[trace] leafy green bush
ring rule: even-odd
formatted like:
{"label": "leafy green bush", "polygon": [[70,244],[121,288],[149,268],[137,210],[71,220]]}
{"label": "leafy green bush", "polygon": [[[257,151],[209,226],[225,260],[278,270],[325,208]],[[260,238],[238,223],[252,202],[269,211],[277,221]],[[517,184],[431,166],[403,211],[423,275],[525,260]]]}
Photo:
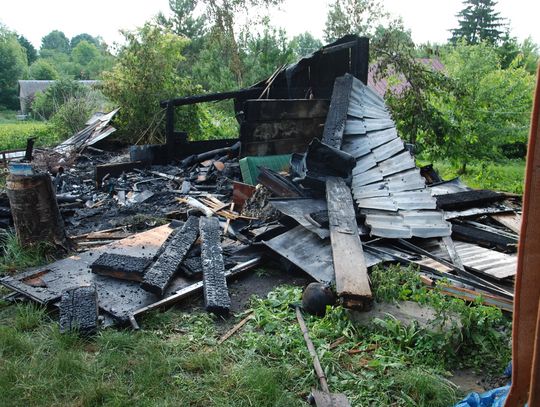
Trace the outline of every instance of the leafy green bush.
{"label": "leafy green bush", "polygon": [[[180,62],[184,59],[182,52],[189,40],[149,24],[135,32],[123,32],[127,43],[120,51],[115,65],[111,71],[103,73],[102,91],[109,99],[122,108],[117,117],[120,132],[124,137],[132,142],[140,141],[146,143],[163,141],[165,112],[159,105],[160,101],[184,95],[200,92],[200,88],[194,87],[187,78],[180,75],[177,69]],[[178,111],[179,127],[198,138],[202,133],[199,127],[199,106],[188,106]]]}
{"label": "leafy green bush", "polygon": [[37,93],[32,104],[32,112],[38,117],[42,119],[50,119],[60,108],[64,104],[73,99],[83,98],[90,92],[89,88],[75,81],[68,79],[63,79],[54,83],[43,92]]}
{"label": "leafy green bush", "polygon": [[52,130],[49,124],[42,122],[16,122],[14,123],[8,123],[0,124],[0,151],[4,150],[19,149],[25,148],[28,137],[36,137],[36,146],[52,146],[56,144],[60,141],[57,134]]}
{"label": "leafy green bush", "polygon": [[109,110],[104,108],[107,104],[102,94],[98,91],[90,90],[83,95],[69,99],[59,107],[50,120],[52,130],[54,131],[59,139],[65,139],[71,136],[83,128],[86,122],[95,112],[100,111]]}

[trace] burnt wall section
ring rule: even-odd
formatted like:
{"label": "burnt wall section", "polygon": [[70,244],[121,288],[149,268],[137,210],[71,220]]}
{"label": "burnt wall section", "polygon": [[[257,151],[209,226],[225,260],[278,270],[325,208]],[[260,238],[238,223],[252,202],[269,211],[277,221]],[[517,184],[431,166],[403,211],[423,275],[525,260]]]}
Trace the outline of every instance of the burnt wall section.
{"label": "burnt wall section", "polygon": [[231,303],[225,276],[225,270],[221,246],[221,230],[218,218],[213,217],[209,218],[205,217],[200,217],[201,255],[203,272],[204,292],[205,307],[207,311],[222,315],[228,314]]}
{"label": "burnt wall section", "polygon": [[241,156],[260,156],[286,154],[305,151],[308,145],[314,137],[321,138],[325,119],[328,112],[329,101],[325,99],[270,99],[247,100],[244,105],[244,119],[240,127]]}
{"label": "burnt wall section", "polygon": [[59,319],[60,323],[60,332],[65,333],[73,330],[78,332],[83,335],[91,335],[96,333],[98,329],[98,298],[95,284],[88,286],[83,286],[65,290],[62,294],[59,306],[60,315]]}
{"label": "burnt wall section", "polygon": [[176,273],[179,269],[188,252],[197,239],[199,233],[198,226],[198,217],[190,216],[181,229],[175,229],[164,243],[159,252],[160,253],[143,277],[142,288],[146,290],[162,296]]}

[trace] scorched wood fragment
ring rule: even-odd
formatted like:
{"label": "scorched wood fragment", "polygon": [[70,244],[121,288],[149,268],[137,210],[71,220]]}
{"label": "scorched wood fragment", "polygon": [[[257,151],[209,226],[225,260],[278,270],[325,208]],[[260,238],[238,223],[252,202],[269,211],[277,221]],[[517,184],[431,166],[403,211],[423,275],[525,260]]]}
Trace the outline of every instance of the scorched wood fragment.
{"label": "scorched wood fragment", "polygon": [[148,267],[151,262],[149,258],[129,256],[111,253],[103,253],[97,260],[92,263],[91,268],[92,272],[97,274],[111,277],[123,280],[142,282],[145,268]]}
{"label": "scorched wood fragment", "polygon": [[359,235],[351,193],[349,188],[341,178],[328,178],[326,182],[326,196],[327,200],[331,242],[337,293],[346,307],[364,310],[370,308],[372,301],[372,295],[361,242]]}
{"label": "scorched wood fragment", "polygon": [[198,227],[198,217],[189,217],[184,226],[180,229],[176,229],[165,242],[161,248],[156,259],[144,275],[142,286],[145,290],[161,295],[163,295],[167,287],[180,267],[182,262],[190,249],[195,242],[199,234]]}
{"label": "scorched wood fragment", "polygon": [[98,326],[98,300],[97,293],[95,285],[74,288],[63,291],[59,307],[60,315],[60,331],[63,333],[74,329],[83,335],[91,335],[97,332]]}
{"label": "scorched wood fragment", "polygon": [[212,217],[213,218],[201,217],[200,222],[201,246],[201,255],[203,272],[204,290],[205,307],[207,311],[222,315],[228,313],[231,304],[225,276],[225,272],[221,246],[221,232],[218,218]]}

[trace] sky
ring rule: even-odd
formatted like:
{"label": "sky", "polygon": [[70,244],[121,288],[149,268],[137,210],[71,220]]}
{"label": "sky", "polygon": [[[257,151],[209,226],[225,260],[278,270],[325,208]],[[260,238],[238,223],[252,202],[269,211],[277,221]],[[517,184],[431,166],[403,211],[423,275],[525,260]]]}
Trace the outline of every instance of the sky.
{"label": "sky", "polygon": [[[93,0],[89,2],[85,0],[0,0],[0,22],[26,37],[38,48],[44,35],[55,29],[61,30],[70,38],[80,33],[88,33],[94,36],[100,36],[110,45],[123,40],[118,30],[123,29],[133,30],[160,12],[168,13],[168,0]],[[449,30],[457,26],[456,15],[462,7],[462,0],[382,0],[385,7],[393,16],[401,16],[407,28],[411,30],[415,43],[432,42],[445,42],[449,36]],[[280,11],[271,11],[270,16],[272,23],[285,29],[290,37],[308,31],[322,40],[328,4],[331,0],[285,0]],[[511,22],[512,34],[521,41],[530,35],[536,43],[540,45],[540,24],[534,22],[540,14],[540,0],[498,0],[497,10]]]}

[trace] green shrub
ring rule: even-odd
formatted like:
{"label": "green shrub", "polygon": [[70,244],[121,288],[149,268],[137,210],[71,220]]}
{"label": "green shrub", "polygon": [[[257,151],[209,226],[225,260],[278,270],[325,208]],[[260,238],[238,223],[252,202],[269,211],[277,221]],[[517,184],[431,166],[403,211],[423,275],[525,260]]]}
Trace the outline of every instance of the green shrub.
{"label": "green shrub", "polygon": [[32,104],[32,111],[34,115],[42,119],[50,119],[60,108],[64,104],[74,98],[81,98],[85,96],[90,92],[90,88],[75,81],[68,79],[63,79],[54,83],[43,92],[37,93]]}
{"label": "green shrub", "polygon": [[105,109],[106,103],[105,99],[100,91],[91,90],[78,97],[73,97],[69,99],[59,107],[50,120],[51,126],[57,137],[62,140],[71,136],[83,128],[88,119],[97,111],[104,111],[110,109]]}

